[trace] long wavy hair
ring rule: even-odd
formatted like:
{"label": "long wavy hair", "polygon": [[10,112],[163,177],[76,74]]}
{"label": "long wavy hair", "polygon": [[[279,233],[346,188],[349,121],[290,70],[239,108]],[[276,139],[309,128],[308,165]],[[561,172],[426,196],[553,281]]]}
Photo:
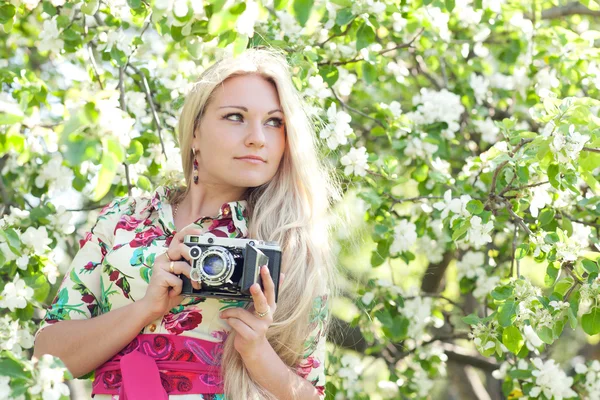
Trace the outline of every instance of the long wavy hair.
{"label": "long wavy hair", "polygon": [[[212,98],[215,88],[228,78],[246,74],[258,74],[275,85],[286,122],[286,144],[280,165],[273,179],[258,187],[247,188],[246,197],[249,213],[249,237],[278,242],[282,248],[282,270],[286,275],[281,287],[273,323],[268,330],[267,339],[284,363],[292,368],[296,367],[304,353],[304,343],[309,333],[309,320],[315,299],[328,293],[330,299],[335,290],[333,277],[334,263],[328,240],[331,227],[327,214],[331,204],[342,197],[334,175],[318,156],[315,129],[316,120],[309,116],[306,105],[292,81],[290,67],[283,53],[270,49],[250,49],[236,57],[223,57],[203,72],[186,97],[178,124],[178,138],[181,151],[185,185],[173,191],[172,204],[181,201],[186,195],[191,185],[193,156],[191,146],[193,134]],[[236,332],[232,330],[225,342],[222,363],[225,393],[227,399],[270,399],[274,396],[254,383],[233,343]]]}

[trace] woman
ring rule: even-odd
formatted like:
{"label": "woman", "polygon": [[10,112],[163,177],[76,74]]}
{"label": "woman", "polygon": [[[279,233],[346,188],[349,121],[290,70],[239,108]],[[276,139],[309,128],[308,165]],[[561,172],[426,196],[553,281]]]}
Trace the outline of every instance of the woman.
{"label": "woman", "polygon": [[[324,398],[325,325],[333,266],[328,246],[325,216],[330,201],[339,195],[317,157],[313,127],[306,113],[300,96],[292,83],[286,58],[272,51],[254,48],[235,58],[223,58],[205,71],[186,97],[178,127],[185,183],[182,187],[162,186],[150,197],[116,199],[102,210],[97,222],[83,242],[37,334],[34,356],[49,353],[60,357],[76,378],[95,370],[94,393],[95,399],[119,398],[136,399],[252,399],[256,398],[303,399]],[[274,303],[274,285],[266,267],[261,269],[264,292],[257,284],[251,290],[254,305],[210,298],[180,296],[182,282],[178,274],[189,276],[190,264],[183,237],[188,234],[227,237],[246,237],[278,242],[283,250],[282,273],[278,302]]]}

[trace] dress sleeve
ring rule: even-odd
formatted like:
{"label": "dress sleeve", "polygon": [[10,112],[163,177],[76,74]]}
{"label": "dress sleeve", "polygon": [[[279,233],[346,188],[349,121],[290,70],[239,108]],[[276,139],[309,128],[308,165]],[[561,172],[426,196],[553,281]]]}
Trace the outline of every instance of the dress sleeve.
{"label": "dress sleeve", "polygon": [[115,228],[122,210],[129,198],[116,198],[102,209],[94,225],[79,242],[80,248],[73,259],[69,268],[64,277],[62,282],[35,335],[35,339],[41,331],[48,326],[62,320],[69,320],[88,319],[102,314],[101,309],[102,302],[101,297],[101,275],[102,271],[101,264],[105,256],[112,246]]}
{"label": "dress sleeve", "polygon": [[296,373],[301,377],[309,381],[319,391],[320,399],[325,399],[325,382],[326,336],[325,327],[329,316],[328,307],[328,295],[323,295],[315,298],[313,302],[313,307],[309,322],[311,330],[304,344],[304,356],[296,368]]}

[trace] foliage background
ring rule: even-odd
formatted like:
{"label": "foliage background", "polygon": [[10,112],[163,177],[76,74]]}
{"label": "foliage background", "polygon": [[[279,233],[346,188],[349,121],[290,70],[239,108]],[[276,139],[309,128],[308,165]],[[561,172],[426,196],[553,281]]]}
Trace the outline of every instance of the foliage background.
{"label": "foliage background", "polygon": [[162,179],[180,170],[175,128],[182,101],[197,75],[224,52],[237,54],[249,47],[265,45],[284,49],[295,71],[294,82],[312,105],[314,116],[322,121],[319,132],[323,154],[344,178],[345,199],[334,212],[350,216],[351,228],[336,233],[343,293],[335,302],[335,321],[328,366],[328,399],[408,398],[471,399],[532,398],[600,398],[599,336],[600,328],[599,232],[600,220],[600,91],[600,7],[597,1],[527,0],[314,1],[310,0],[253,1],[121,0],[0,0],[0,218],[0,336],[0,398],[55,399],[84,395],[57,358],[31,359],[34,330],[78,247],[77,241],[93,222],[99,209],[114,197],[148,192]]}

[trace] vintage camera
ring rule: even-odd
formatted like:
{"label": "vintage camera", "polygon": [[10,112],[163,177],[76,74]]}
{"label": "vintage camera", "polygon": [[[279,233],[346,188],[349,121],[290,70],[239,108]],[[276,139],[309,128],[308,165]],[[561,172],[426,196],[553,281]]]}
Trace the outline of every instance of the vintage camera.
{"label": "vintage camera", "polygon": [[191,280],[183,274],[179,276],[183,282],[181,295],[234,299],[245,301],[252,301],[250,287],[257,281],[264,290],[260,274],[260,268],[263,264],[268,266],[275,288],[275,298],[277,302],[281,260],[281,249],[277,243],[251,239],[223,238],[210,237],[197,235],[185,235],[183,244],[188,245],[192,268],[190,276],[201,283],[201,289],[194,289]]}

